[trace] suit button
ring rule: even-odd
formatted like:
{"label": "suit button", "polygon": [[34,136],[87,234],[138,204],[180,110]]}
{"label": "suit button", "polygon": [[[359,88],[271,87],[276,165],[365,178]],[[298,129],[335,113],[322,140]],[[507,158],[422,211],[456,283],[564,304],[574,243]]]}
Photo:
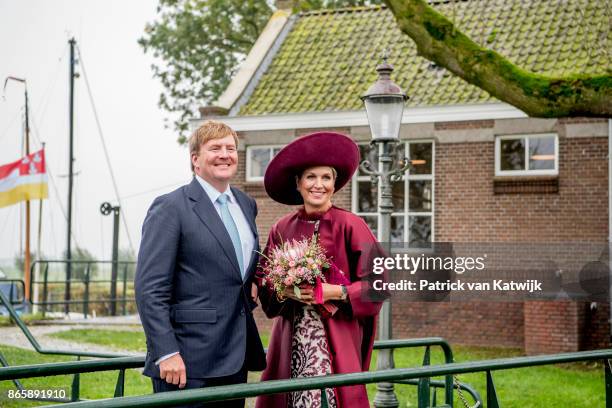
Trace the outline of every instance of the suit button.
{"label": "suit button", "polygon": [[242,309],[241,308],[240,315],[245,315],[245,311],[246,310]]}

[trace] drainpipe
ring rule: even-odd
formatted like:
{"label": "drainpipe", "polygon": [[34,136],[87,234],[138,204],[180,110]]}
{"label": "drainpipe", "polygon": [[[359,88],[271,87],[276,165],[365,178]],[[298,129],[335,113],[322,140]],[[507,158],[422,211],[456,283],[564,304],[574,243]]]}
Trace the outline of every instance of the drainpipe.
{"label": "drainpipe", "polygon": [[609,303],[610,309],[609,314],[610,336],[610,341],[612,344],[612,268],[612,119],[608,119],[608,191],[609,198],[608,202],[609,206],[608,211],[608,230],[609,234],[608,241],[609,283]]}

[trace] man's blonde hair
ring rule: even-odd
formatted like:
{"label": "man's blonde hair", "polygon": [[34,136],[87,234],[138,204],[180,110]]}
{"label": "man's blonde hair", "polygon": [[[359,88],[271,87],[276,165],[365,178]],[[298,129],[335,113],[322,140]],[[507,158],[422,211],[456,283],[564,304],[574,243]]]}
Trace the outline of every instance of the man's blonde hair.
{"label": "man's blonde hair", "polygon": [[191,158],[193,154],[199,154],[201,146],[211,140],[220,139],[229,135],[233,136],[237,148],[238,146],[238,137],[236,132],[229,126],[223,122],[212,120],[206,120],[192,133],[188,140],[189,146],[191,170],[194,170],[193,164]]}

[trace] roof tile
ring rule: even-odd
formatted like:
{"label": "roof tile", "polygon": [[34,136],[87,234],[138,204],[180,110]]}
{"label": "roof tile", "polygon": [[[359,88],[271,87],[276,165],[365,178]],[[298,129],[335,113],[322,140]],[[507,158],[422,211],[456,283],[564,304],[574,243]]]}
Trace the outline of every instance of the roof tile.
{"label": "roof tile", "polygon": [[[478,103],[495,100],[489,94],[417,55],[416,47],[410,38],[401,33],[391,12],[383,7],[361,7],[352,9],[319,11],[300,14],[276,55],[259,81],[246,104],[240,108],[239,115],[259,115],[273,113],[356,110],[363,108],[359,97],[376,79],[375,67],[383,50],[390,49],[390,62],[396,67],[392,77],[410,96],[408,106]],[[541,73],[556,76],[572,73],[606,73],[610,68],[610,61],[602,47],[610,43],[610,31],[603,2],[594,0],[567,0],[558,2],[535,0],[470,0],[436,4],[438,9],[457,24],[458,28],[480,43],[495,50],[520,66]]]}

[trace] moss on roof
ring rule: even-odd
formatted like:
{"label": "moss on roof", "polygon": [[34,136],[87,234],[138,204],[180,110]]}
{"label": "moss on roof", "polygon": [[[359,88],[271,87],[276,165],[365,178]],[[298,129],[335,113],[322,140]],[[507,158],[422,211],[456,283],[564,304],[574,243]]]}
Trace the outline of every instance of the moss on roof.
{"label": "moss on roof", "polygon": [[[496,101],[488,93],[454,76],[448,71],[417,55],[416,47],[410,38],[401,33],[391,12],[383,7],[358,8],[311,12],[297,15],[295,23],[245,105],[240,108],[239,115],[357,110],[363,108],[359,97],[376,79],[375,69],[384,48],[390,50],[389,61],[395,68],[392,78],[411,96],[407,106],[466,104]],[[435,7],[455,22],[457,27],[477,42],[495,50],[519,66],[531,71],[556,76],[578,73],[586,74],[605,73],[612,68],[609,54],[610,30],[605,2],[597,0],[468,0],[436,4]]]}

